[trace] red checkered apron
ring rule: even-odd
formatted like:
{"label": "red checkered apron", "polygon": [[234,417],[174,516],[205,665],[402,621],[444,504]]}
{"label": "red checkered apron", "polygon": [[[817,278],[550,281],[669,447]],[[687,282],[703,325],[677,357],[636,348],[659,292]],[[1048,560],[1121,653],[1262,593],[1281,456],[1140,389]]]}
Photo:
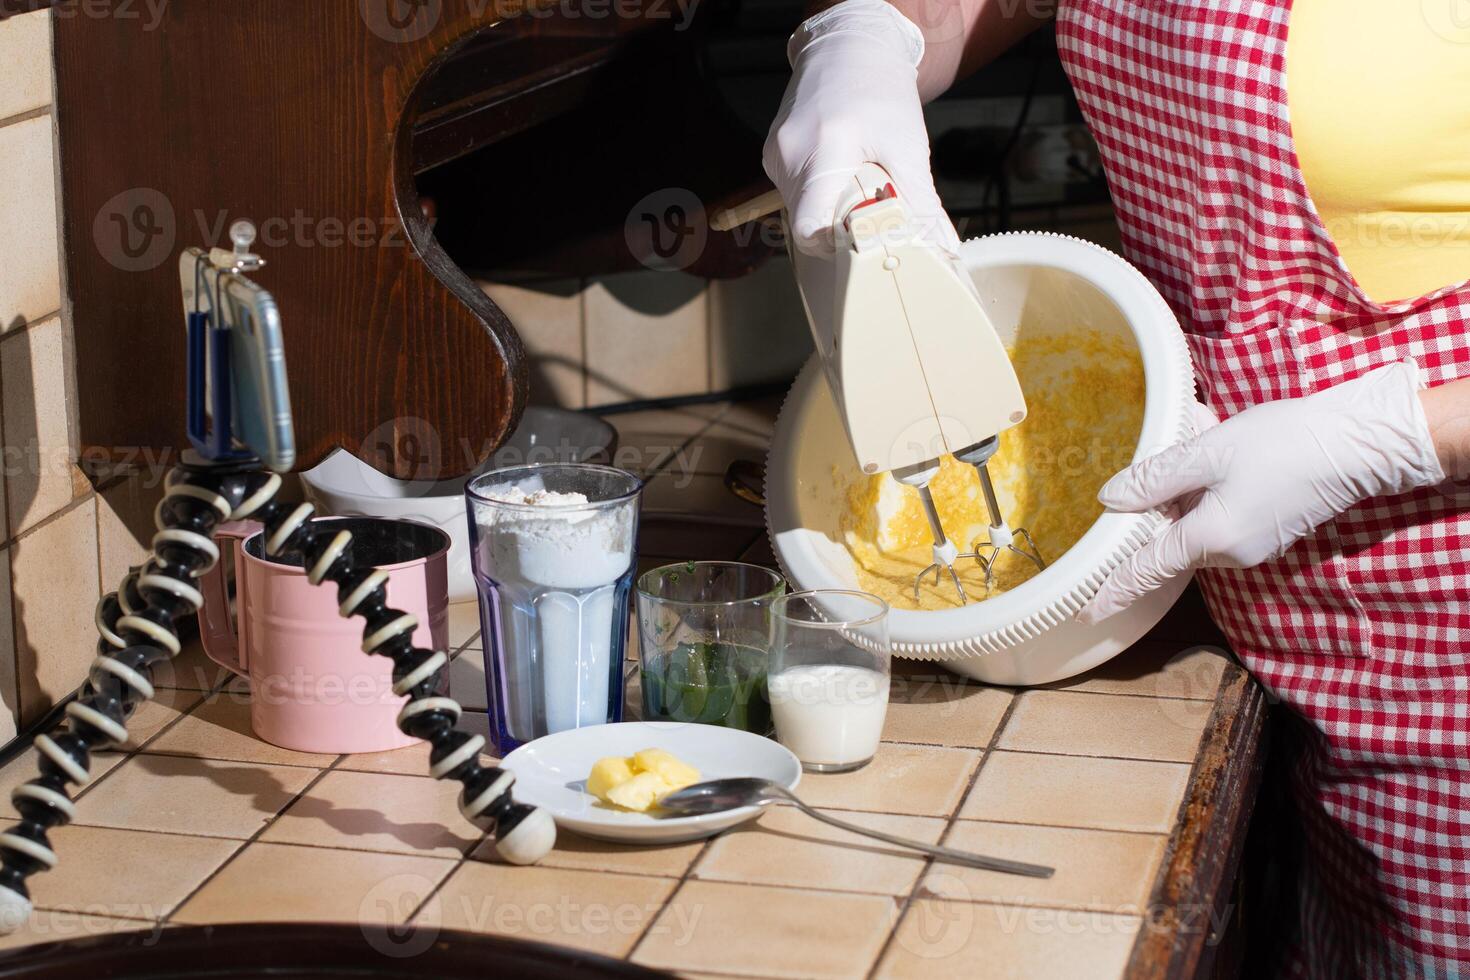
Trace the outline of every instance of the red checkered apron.
{"label": "red checkered apron", "polygon": [[[1247,570],[1210,570],[1200,575],[1213,612],[1245,664],[1302,722],[1291,764],[1297,813],[1305,831],[1293,943],[1293,973],[1329,977],[1470,974],[1470,560],[1470,488],[1448,485],[1357,505],[1272,562]],[[1223,418],[1258,403],[1317,392],[1391,361],[1413,358],[1432,386],[1470,374],[1470,284],[1451,286],[1412,301],[1380,306],[1368,299],[1345,266],[1309,199],[1292,144],[1284,63],[1291,0],[1063,0],[1056,28],[1064,63],[1104,159],[1128,255],[1169,301],[1188,334],[1204,399]]]}

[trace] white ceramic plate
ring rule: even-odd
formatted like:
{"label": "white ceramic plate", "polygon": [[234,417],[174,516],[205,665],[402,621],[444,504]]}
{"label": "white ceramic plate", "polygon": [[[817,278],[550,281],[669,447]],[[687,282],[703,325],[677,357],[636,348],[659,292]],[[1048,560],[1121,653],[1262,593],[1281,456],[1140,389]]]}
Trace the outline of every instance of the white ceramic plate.
{"label": "white ceramic plate", "polygon": [[707,837],[759,815],[760,807],[747,807],[698,816],[664,818],[610,808],[585,791],[585,781],[595,761],[606,756],[628,756],[648,747],[664,748],[699,770],[704,780],[738,776],[768,778],[792,790],[800,783],[801,765],[794,755],[776,741],[738,730],[706,725],[665,722],[629,722],[580,728],[542,737],[511,752],[500,765],[515,774],[516,801],[545,808],[559,826],[589,837],[618,842],[650,844],[683,842]]}

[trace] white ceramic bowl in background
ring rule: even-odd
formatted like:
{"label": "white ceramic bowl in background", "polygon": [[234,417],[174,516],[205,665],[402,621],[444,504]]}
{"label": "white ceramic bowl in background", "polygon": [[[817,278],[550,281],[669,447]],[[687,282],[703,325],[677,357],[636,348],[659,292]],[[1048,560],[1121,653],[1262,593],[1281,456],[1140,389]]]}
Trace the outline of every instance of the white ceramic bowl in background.
{"label": "white ceramic bowl in background", "polygon": [[700,771],[702,781],[734,777],[764,777],[794,791],[801,779],[801,765],[790,751],[772,739],[720,726],[667,722],[624,722],[569,730],[539,738],[509,753],[500,766],[516,775],[514,793],[518,802],[545,808],[559,826],[593,838],[639,844],[674,843],[704,838],[759,815],[761,808],[752,806],[689,817],[661,817],[607,807],[585,790],[585,781],[595,761],[608,756],[629,756],[647,748],[663,748]]}
{"label": "white ceramic bowl in background", "polygon": [[[984,601],[940,611],[893,610],[889,619],[895,655],[944,662],[948,668],[987,682],[1010,685],[1042,684],[1084,672],[1127,648],[1163,617],[1188,582],[1184,576],[1102,624],[1086,628],[1072,618],[1116,564],[1151,538],[1163,522],[1159,515],[1104,513],[1072,548],[1023,585]],[[1010,233],[965,242],[960,253],[1003,339],[1010,341],[1027,322],[1050,329],[1069,323],[1128,336],[1140,350],[1147,390],[1137,461],[1187,435],[1189,401],[1194,397],[1194,377],[1185,338],[1167,304],[1140,273],[1120,257],[1092,243],[1051,233]],[[775,553],[795,589],[858,589],[853,559],[844,545],[839,521],[846,508],[845,480],[834,480],[833,473],[858,474],[857,465],[819,364],[812,360],[798,377],[777,420],[766,472],[767,519]]]}
{"label": "white ceramic bowl in background", "polygon": [[[323,516],[368,516],[414,519],[439,527],[451,536],[451,549],[448,556],[449,597],[451,602],[474,600],[477,594],[471,569],[464,487],[470,475],[441,481],[405,481],[391,478],[340,448],[315,468],[300,474],[308,497]],[[610,462],[616,450],[617,431],[604,420],[577,412],[545,407],[528,407],[512,437],[476,472],[531,463],[564,462]]]}

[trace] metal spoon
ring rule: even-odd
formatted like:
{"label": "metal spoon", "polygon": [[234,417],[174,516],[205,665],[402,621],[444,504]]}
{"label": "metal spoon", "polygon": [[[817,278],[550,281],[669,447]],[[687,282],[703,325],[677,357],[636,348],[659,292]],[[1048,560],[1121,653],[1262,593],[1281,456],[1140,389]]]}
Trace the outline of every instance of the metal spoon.
{"label": "metal spoon", "polygon": [[770,780],[755,778],[727,778],[695,784],[665,796],[658,802],[661,809],[673,815],[690,816],[749,806],[761,807],[781,803],[793,805],[815,819],[847,831],[929,854],[945,862],[1000,872],[1039,878],[1050,878],[1054,872],[1053,868],[989,857],[895,836],[841,820],[808,806],[783,786]]}

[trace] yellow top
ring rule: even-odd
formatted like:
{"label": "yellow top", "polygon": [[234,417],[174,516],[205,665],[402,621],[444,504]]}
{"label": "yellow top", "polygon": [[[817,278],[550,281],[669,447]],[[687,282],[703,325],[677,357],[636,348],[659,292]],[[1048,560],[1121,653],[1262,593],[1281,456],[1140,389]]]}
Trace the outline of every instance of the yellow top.
{"label": "yellow top", "polygon": [[1308,191],[1347,265],[1371,300],[1380,303],[1412,298],[1470,279],[1470,19],[1455,16],[1456,3],[1407,0],[1294,0],[1287,51],[1288,97],[1294,139]]}

